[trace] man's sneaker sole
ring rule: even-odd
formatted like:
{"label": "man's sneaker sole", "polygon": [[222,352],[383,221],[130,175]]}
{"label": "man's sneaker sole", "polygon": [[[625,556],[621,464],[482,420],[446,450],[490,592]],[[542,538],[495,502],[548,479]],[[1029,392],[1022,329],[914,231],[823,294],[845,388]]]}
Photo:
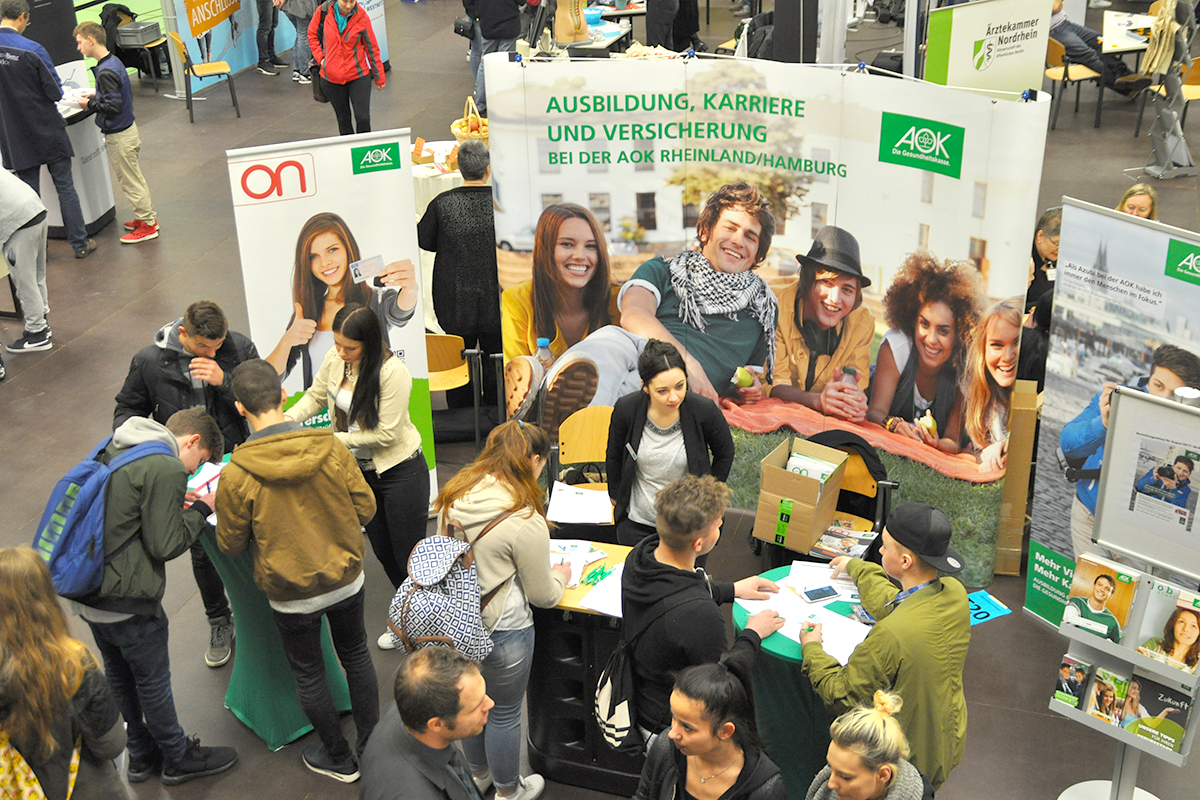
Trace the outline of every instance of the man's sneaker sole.
{"label": "man's sneaker sole", "polygon": [[127,231],[133,231],[137,226],[137,220],[130,221],[123,222],[123,228]]}
{"label": "man's sneaker sole", "polygon": [[12,344],[6,344],[5,348],[8,352],[18,354],[22,353],[46,351],[52,349],[53,343],[49,337],[37,343],[27,343],[23,346],[18,346],[25,338],[23,337]]}
{"label": "man's sneaker sole", "polygon": [[223,765],[206,770],[194,772],[190,772],[173,775],[167,773],[167,769],[164,767],[161,781],[164,786],[175,786],[196,779],[210,776],[222,773],[232,768],[237,763],[238,759],[236,756],[233,760]]}
{"label": "man's sneaker sole", "polygon": [[122,244],[133,244],[151,240],[159,237],[159,230],[155,229],[150,232],[143,235],[137,235],[133,232],[119,238]]}
{"label": "man's sneaker sole", "polygon": [[256,70],[261,74],[269,76],[277,76],[279,73],[274,68],[260,64],[256,66]]}
{"label": "man's sneaker sole", "polygon": [[553,441],[557,439],[558,429],[562,422],[573,413],[588,406],[594,397],[598,386],[598,372],[595,363],[589,360],[579,359],[566,364],[552,374],[547,384],[542,403],[542,425]]}
{"label": "man's sneaker sole", "polygon": [[309,762],[307,758],[302,755],[302,761],[307,768],[314,773],[326,776],[343,783],[353,783],[358,781],[362,775],[358,768],[352,773],[347,774],[338,772],[334,770],[317,766]]}
{"label": "man's sneaker sole", "polygon": [[205,657],[205,662],[208,667],[213,668],[218,668],[225,665],[229,661],[232,656],[232,650],[222,658],[211,658],[206,652]]}

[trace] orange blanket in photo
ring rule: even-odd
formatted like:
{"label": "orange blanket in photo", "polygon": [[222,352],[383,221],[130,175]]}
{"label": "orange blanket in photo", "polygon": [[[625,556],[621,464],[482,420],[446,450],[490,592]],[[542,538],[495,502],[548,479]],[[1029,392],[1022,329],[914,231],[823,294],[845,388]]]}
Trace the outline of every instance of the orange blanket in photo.
{"label": "orange blanket in photo", "polygon": [[989,483],[1003,478],[1004,471],[980,472],[975,458],[968,454],[950,455],[901,435],[888,432],[882,427],[870,422],[859,424],[827,416],[800,404],[769,398],[758,403],[741,406],[726,402],[722,403],[726,420],[730,425],[751,433],[767,433],[786,426],[806,437],[834,428],[850,431],[862,437],[875,447],[923,463],[946,476],[976,483]]}

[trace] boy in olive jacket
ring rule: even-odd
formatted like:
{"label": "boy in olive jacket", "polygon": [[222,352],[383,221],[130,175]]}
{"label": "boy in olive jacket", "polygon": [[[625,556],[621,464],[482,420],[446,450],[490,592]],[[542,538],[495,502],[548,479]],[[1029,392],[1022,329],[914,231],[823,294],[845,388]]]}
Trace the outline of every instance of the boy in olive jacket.
{"label": "boy in olive jacket", "polygon": [[[956,578],[939,578],[938,571],[957,573],[964,567],[961,557],[950,548],[951,526],[943,511],[925,504],[909,503],[892,510],[883,533],[882,566],[840,556],[831,562],[835,576],[844,570],[855,580],[865,609],[878,621],[864,641],[855,649],[844,667],[822,649],[821,624],[806,624],[801,631],[803,671],[831,714],[840,714],[859,704],[870,704],[876,690],[890,688],[904,699],[903,707],[896,716],[908,737],[912,752],[910,760],[937,789],[964,756],[967,715],[962,677],[970,636],[969,606],[965,589]],[[901,583],[900,591],[887,579],[889,575]]]}
{"label": "boy in olive jacket", "polygon": [[[300,705],[322,741],[305,749],[302,761],[313,771],[349,784],[359,778],[358,759],[379,717],[377,677],[369,654],[363,618],[365,540],[361,528],[376,514],[376,501],[353,455],[328,429],[309,429],[285,418],[281,407],[286,397],[275,369],[260,358],[241,363],[233,372],[232,387],[239,413],[246,417],[254,433],[234,451],[219,481],[217,539],[221,551],[233,557],[249,550],[253,563],[255,581],[268,598],[285,653],[295,677]],[[322,617],[328,619],[331,636],[348,681],[357,734],[357,750],[352,750],[343,733],[326,679],[321,644]]]}

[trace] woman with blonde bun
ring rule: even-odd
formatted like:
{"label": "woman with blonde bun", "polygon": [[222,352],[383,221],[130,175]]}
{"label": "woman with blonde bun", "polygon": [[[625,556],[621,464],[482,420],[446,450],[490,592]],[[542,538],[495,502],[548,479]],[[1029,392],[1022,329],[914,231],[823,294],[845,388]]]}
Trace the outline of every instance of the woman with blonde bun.
{"label": "woman with blonde bun", "polygon": [[875,691],[873,707],[859,706],[838,717],[830,727],[831,742],[827,754],[827,767],[816,776],[807,793],[807,800],[933,800],[932,788],[917,769],[907,760],[910,750],[907,738],[895,716],[902,706],[902,699],[898,694],[881,691]]}

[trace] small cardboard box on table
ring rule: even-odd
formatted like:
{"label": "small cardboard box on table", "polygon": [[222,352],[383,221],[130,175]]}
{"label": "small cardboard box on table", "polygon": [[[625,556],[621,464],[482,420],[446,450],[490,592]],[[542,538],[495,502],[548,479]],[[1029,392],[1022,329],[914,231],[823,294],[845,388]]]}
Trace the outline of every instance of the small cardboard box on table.
{"label": "small cardboard box on table", "polygon": [[[753,531],[753,537],[805,554],[833,522],[847,457],[847,453],[796,437],[791,437],[761,460],[761,490]],[[836,467],[823,484],[819,479],[790,472],[786,468],[790,455],[795,452],[827,462]],[[791,501],[790,514],[784,501]]]}

